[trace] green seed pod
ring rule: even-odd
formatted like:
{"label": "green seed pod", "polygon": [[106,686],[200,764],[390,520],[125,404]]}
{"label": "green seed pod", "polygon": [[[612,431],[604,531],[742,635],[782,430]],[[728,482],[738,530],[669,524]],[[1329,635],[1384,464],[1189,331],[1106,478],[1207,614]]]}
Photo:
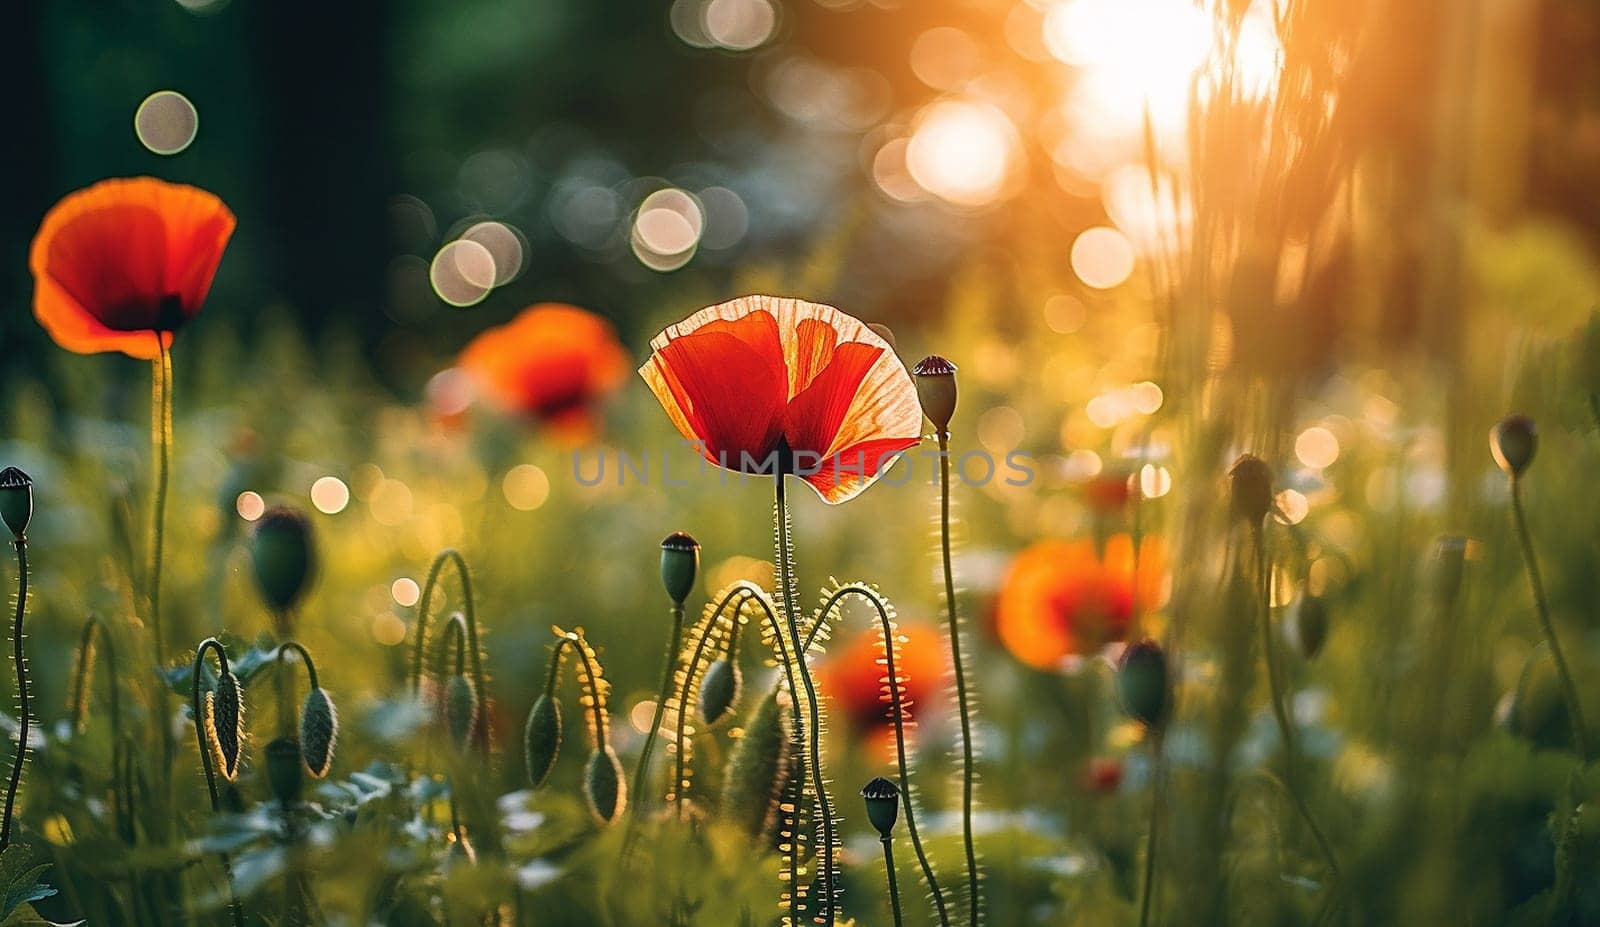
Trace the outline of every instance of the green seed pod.
{"label": "green seed pod", "polygon": [[325,777],[331,767],[338,734],[338,717],[336,707],[325,689],[318,687],[310,690],[303,707],[300,722],[301,750],[307,769],[312,776],[319,779]]}
{"label": "green seed pod", "polygon": [[746,724],[743,737],[736,742],[724,774],[721,807],[729,819],[754,839],[769,829],[788,770],[786,755],[789,741],[785,729],[786,708],[775,687],[758,705]]}
{"label": "green seed pod", "polygon": [[477,723],[480,707],[479,696],[470,678],[462,674],[452,675],[447,684],[445,699],[445,718],[447,732],[451,742],[460,750],[465,751],[470,745],[472,734]]}
{"label": "green seed pod", "polygon": [[729,715],[739,695],[742,683],[742,675],[738,665],[726,658],[714,661],[707,669],[702,680],[700,698],[701,715],[708,726],[713,726]]}
{"label": "green seed pod", "polygon": [[1146,639],[1125,648],[1116,672],[1116,686],[1119,698],[1125,711],[1148,728],[1159,729],[1166,719],[1170,704],[1167,660],[1160,645],[1153,640]]}
{"label": "green seed pod", "polygon": [[1260,525],[1272,508],[1273,501],[1273,474],[1269,465],[1253,454],[1244,454],[1237,459],[1229,470],[1231,506],[1236,516],[1252,524]]}
{"label": "green seed pod", "polygon": [[957,366],[939,355],[930,355],[917,363],[913,369],[914,380],[920,403],[927,419],[941,432],[947,431],[956,407],[958,394],[956,378]]}
{"label": "green seed pod", "polygon": [[592,752],[586,767],[583,790],[591,812],[600,824],[608,824],[620,814],[626,805],[626,787],[620,762],[611,746],[607,745]]}
{"label": "green seed pod", "polygon": [[675,532],[661,542],[661,573],[664,585],[669,596],[676,605],[682,606],[692,592],[699,567],[700,547],[693,537],[684,532]]}
{"label": "green seed pod", "polygon": [[224,778],[231,781],[237,777],[244,738],[244,701],[242,685],[231,670],[221,673],[216,691],[208,694],[209,716],[207,720],[210,738],[216,749]]}
{"label": "green seed pod", "polygon": [[1306,660],[1314,659],[1320,652],[1326,641],[1328,630],[1328,617],[1325,604],[1320,597],[1306,593],[1301,596],[1291,611],[1285,624],[1285,633],[1290,642]]}
{"label": "green seed pod", "polygon": [[305,593],[315,572],[316,558],[310,522],[300,511],[282,506],[275,506],[264,513],[255,523],[251,533],[249,545],[257,586],[266,604],[276,613],[283,613],[292,608]]}
{"label": "green seed pod", "polygon": [[900,792],[897,785],[892,781],[882,777],[876,777],[867,783],[862,789],[860,793],[865,803],[868,820],[882,838],[890,838],[898,817]]}
{"label": "green seed pod", "polygon": [[524,731],[525,768],[532,788],[536,790],[542,787],[548,779],[555,765],[563,739],[563,722],[560,710],[559,700],[547,694],[541,694],[534,704],[527,718]]}
{"label": "green seed pod", "polygon": [[16,467],[8,467],[0,471],[0,517],[18,541],[24,538],[33,512],[32,480],[26,473]]}
{"label": "green seed pod", "polygon": [[1522,475],[1534,459],[1537,449],[1537,429],[1533,420],[1523,415],[1511,415],[1498,422],[1492,430],[1490,444],[1493,456],[1499,467],[1513,477]]}
{"label": "green seed pod", "polygon": [[287,805],[298,800],[303,789],[304,773],[301,745],[292,738],[280,737],[268,743],[265,749],[266,762],[269,784],[274,798]]}

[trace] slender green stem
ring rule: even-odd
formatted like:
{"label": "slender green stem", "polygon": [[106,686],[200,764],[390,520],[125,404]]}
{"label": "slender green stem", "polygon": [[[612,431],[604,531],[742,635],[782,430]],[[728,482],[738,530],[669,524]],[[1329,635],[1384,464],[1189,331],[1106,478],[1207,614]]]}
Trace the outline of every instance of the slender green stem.
{"label": "slender green stem", "polygon": [[979,927],[981,915],[980,873],[973,836],[974,772],[974,754],[972,740],[971,712],[961,649],[962,635],[957,606],[951,554],[949,433],[941,428],[938,435],[940,470],[940,528],[942,563],[945,591],[949,642],[956,693],[961,737],[962,771],[962,833],[966,861],[969,905],[969,925]]}
{"label": "slender green stem", "polygon": [[1556,633],[1545,592],[1542,577],[1522,503],[1520,480],[1512,475],[1510,482],[1513,521],[1540,622],[1559,676],[1575,747],[1584,761],[1590,756],[1587,731],[1577,687]]}
{"label": "slender green stem", "polygon": [[25,537],[17,537],[14,544],[18,566],[18,590],[12,629],[13,659],[18,681],[19,703],[19,737],[5,798],[3,822],[0,822],[0,852],[10,845],[15,802],[28,752],[31,722],[26,658],[24,651],[24,621],[28,580],[27,545]]}
{"label": "slender green stem", "polygon": [[831,927],[836,921],[835,873],[835,829],[822,766],[820,735],[820,706],[815,683],[810,671],[801,641],[794,600],[796,584],[792,571],[792,546],[785,489],[785,477],[781,472],[775,476],[775,497],[778,547],[777,554],[782,608],[793,652],[792,657],[804,687],[808,705],[807,732],[810,774],[819,815],[822,838],[819,874],[822,924]]}
{"label": "slender green stem", "polygon": [[1264,529],[1258,523],[1252,527],[1256,553],[1261,642],[1269,680],[1269,698],[1284,747],[1284,783],[1297,810],[1316,840],[1331,874],[1336,882],[1342,881],[1341,871],[1331,845],[1314,818],[1298,784],[1293,727],[1284,704],[1284,698],[1274,653],[1270,609],[1270,565],[1265,546]]}
{"label": "slender green stem", "polygon": [[166,502],[168,493],[171,447],[173,436],[172,417],[171,358],[161,334],[157,331],[158,355],[153,369],[152,426],[152,441],[155,463],[150,560],[148,571],[148,598],[157,665],[162,665],[165,658],[165,645],[161,606],[161,589]]}
{"label": "slender green stem", "polygon": [[[206,638],[197,649],[193,667],[192,709],[196,731],[196,740],[208,789],[212,813],[220,812],[220,794],[217,787],[210,746],[207,742],[201,695],[201,673],[207,653],[214,651],[217,657],[221,673],[227,674],[229,667],[225,646],[215,638]],[[221,864],[228,887],[230,916],[234,927],[244,927],[243,911],[234,889],[230,858],[227,853],[219,853]]]}
{"label": "slender green stem", "polygon": [[1155,729],[1152,733],[1152,766],[1153,774],[1150,799],[1151,805],[1140,907],[1139,927],[1149,927],[1157,867],[1156,861],[1158,853],[1162,771],[1162,732]]}
{"label": "slender green stem", "polygon": [[81,636],[73,685],[69,725],[74,734],[80,734],[86,729],[90,686],[97,636],[106,651],[107,683],[109,691],[110,725],[112,738],[111,787],[113,813],[120,834],[130,842],[132,830],[131,815],[128,806],[132,796],[122,791],[121,763],[123,744],[121,720],[119,674],[116,652],[109,628],[99,616],[91,615],[85,622]]}
{"label": "slender green stem", "polygon": [[[663,667],[659,692],[651,724],[637,761],[633,779],[633,803],[630,808],[627,835],[632,836],[634,823],[647,793],[644,787],[644,781],[664,717],[682,637],[685,610],[681,604],[674,603],[672,610],[672,627]],[[680,702],[680,715],[683,708]]]}
{"label": "slender green stem", "polygon": [[892,836],[882,836],[881,841],[883,848],[886,870],[887,882],[895,927],[903,927],[903,920],[892,848]]}

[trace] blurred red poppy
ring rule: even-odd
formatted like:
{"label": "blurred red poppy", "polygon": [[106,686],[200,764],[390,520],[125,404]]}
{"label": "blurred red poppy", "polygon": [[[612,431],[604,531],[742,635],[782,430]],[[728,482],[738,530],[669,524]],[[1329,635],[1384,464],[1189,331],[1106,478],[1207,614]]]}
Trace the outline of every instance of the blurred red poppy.
{"label": "blurred red poppy", "polygon": [[570,305],[547,303],[529,306],[508,324],[484,331],[468,344],[457,361],[483,395],[502,410],[537,420],[569,438],[582,439],[592,431],[597,404],[626,378],[629,361],[610,323],[598,315]]}
{"label": "blurred red poppy", "polygon": [[105,180],[66,196],[47,213],[32,244],[29,263],[36,282],[33,312],[58,345],[81,354],[117,350],[134,357],[149,359],[159,354],[158,342],[169,347],[176,331],[199,313],[236,222],[232,213],[215,195],[197,188],[143,177]]}
{"label": "blurred red poppy", "polygon": [[[881,632],[874,629],[863,632],[836,646],[818,668],[821,690],[831,701],[830,718],[841,722],[848,732],[874,741],[893,750],[893,734],[887,669]],[[919,707],[941,695],[946,666],[944,648],[937,631],[924,625],[901,622],[898,627],[899,647],[895,656],[895,670],[903,688],[901,696],[908,721],[916,716]]]}
{"label": "blurred red poppy", "polygon": [[[1021,662],[1045,670],[1059,669],[1068,657],[1093,654],[1106,644],[1124,639],[1135,605],[1134,547],[1128,534],[1118,534],[1107,540],[1103,560],[1089,541],[1045,540],[1026,549],[1014,560],[1005,579],[996,606],[995,627],[1002,644]],[[1159,606],[1165,582],[1164,551],[1159,538],[1145,538],[1139,565],[1138,594],[1144,607]]]}
{"label": "blurred red poppy", "polygon": [[922,414],[912,379],[887,342],[862,322],[831,307],[788,298],[749,296],[704,309],[660,333],[650,344],[654,353],[639,371],[679,431],[713,464],[747,473],[795,472],[828,503],[846,502],[871,484],[897,453],[919,443]]}

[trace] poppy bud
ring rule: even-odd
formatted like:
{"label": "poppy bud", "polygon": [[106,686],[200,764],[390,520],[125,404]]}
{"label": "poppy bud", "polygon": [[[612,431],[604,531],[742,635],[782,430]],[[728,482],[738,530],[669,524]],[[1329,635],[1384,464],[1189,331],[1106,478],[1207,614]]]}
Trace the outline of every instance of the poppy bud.
{"label": "poppy bud", "polygon": [[669,596],[676,605],[682,606],[692,591],[699,566],[700,545],[689,534],[680,531],[669,535],[661,544],[661,573],[663,582]]}
{"label": "poppy bud", "polygon": [[889,839],[898,818],[900,790],[894,782],[882,777],[876,777],[868,782],[861,790],[860,794],[864,800],[868,820],[883,839]]}
{"label": "poppy bud", "polygon": [[726,816],[753,837],[767,830],[787,775],[788,764],[783,760],[789,743],[784,728],[784,709],[778,690],[774,689],[763,698],[746,724],[744,736],[736,742],[725,772],[721,806]]}
{"label": "poppy bud", "polygon": [[1229,470],[1232,511],[1240,518],[1253,524],[1261,524],[1271,509],[1273,500],[1272,486],[1274,476],[1269,465],[1253,454],[1242,454]]}
{"label": "poppy bud", "polygon": [[310,522],[300,511],[283,506],[275,506],[264,513],[255,523],[250,537],[250,550],[257,586],[268,606],[276,613],[286,612],[303,596],[313,575],[316,561]]}
{"label": "poppy bud", "polygon": [[738,696],[741,685],[741,673],[738,665],[726,658],[715,661],[709,666],[702,681],[700,697],[701,714],[708,726],[715,725],[729,713]]}
{"label": "poppy bud", "polygon": [[563,724],[558,700],[546,694],[541,694],[530,711],[525,725],[524,736],[525,768],[532,788],[536,790],[543,786],[552,771],[558,756],[563,736]]}
{"label": "poppy bud", "polygon": [[929,355],[917,363],[913,369],[915,385],[925,416],[941,433],[947,430],[957,404],[956,366],[946,359],[937,355]]}
{"label": "poppy bud", "polygon": [[1328,628],[1328,618],[1325,605],[1320,597],[1308,593],[1302,595],[1289,615],[1285,625],[1285,632],[1290,642],[1305,659],[1314,659],[1320,652],[1326,640]]}
{"label": "poppy bud", "polygon": [[1160,645],[1153,640],[1147,639],[1126,647],[1117,666],[1116,685],[1119,698],[1125,711],[1148,728],[1157,729],[1164,723],[1169,706],[1168,671],[1166,658]]}
{"label": "poppy bud", "polygon": [[1491,449],[1496,463],[1512,477],[1521,476],[1533,460],[1537,450],[1537,429],[1533,420],[1523,415],[1511,415],[1501,420],[1491,431]]}
{"label": "poppy bud", "polygon": [[216,690],[208,696],[210,711],[207,721],[211,738],[220,759],[224,778],[231,781],[237,776],[244,732],[244,706],[241,682],[231,671],[224,671],[220,676]]}
{"label": "poppy bud", "polygon": [[0,471],[0,517],[17,540],[23,540],[33,511],[32,480],[26,473],[16,467],[8,467]]}
{"label": "poppy bud", "polygon": [[335,706],[327,692],[321,687],[311,689],[303,706],[300,724],[301,749],[306,767],[312,776],[319,779],[326,776],[331,766],[338,733],[338,718]]}
{"label": "poppy bud", "polygon": [[608,744],[592,752],[586,768],[583,789],[592,814],[601,824],[608,824],[624,809],[626,801],[626,788],[619,759]]}
{"label": "poppy bud", "polygon": [[897,349],[897,344],[896,339],[892,330],[889,326],[881,323],[867,323],[867,327],[882,338],[889,346],[893,350]]}
{"label": "poppy bud", "polygon": [[455,674],[447,682],[445,697],[445,718],[447,732],[451,743],[464,752],[469,745],[479,712],[479,696],[471,679],[464,674]]}
{"label": "poppy bud", "polygon": [[279,737],[268,743],[265,749],[266,763],[269,783],[273,796],[285,805],[299,800],[304,782],[304,772],[301,747],[293,738]]}

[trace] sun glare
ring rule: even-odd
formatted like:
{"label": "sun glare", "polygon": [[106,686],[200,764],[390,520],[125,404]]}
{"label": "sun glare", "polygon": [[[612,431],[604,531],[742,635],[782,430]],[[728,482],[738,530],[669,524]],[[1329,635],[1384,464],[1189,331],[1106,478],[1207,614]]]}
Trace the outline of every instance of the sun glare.
{"label": "sun glare", "polygon": [[987,205],[1001,198],[1006,193],[1016,175],[1019,146],[1015,127],[1007,116],[994,106],[977,101],[945,100],[931,104],[921,112],[905,152],[906,166],[912,179],[929,192],[953,204],[973,207]]}

